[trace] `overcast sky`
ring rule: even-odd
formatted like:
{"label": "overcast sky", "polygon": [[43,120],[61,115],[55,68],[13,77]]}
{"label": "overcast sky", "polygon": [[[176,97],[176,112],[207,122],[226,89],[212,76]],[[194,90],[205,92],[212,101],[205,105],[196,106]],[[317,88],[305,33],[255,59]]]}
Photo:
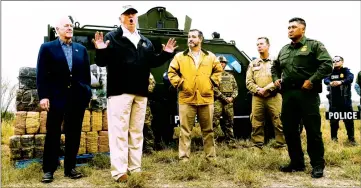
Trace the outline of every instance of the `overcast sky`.
{"label": "overcast sky", "polygon": [[[89,2],[56,1],[52,2],[17,2],[3,1],[1,8],[1,43],[2,47],[1,58],[1,77],[11,79],[13,83],[17,83],[18,71],[20,67],[36,67],[37,57],[39,48],[47,34],[47,25],[55,23],[60,16],[67,15],[72,15],[75,20],[80,22],[81,26],[86,24],[97,25],[119,25],[120,6],[131,4],[138,10],[139,14],[143,14],[151,8],[157,6],[163,6],[171,13],[178,18],[180,29],[184,27],[185,14],[192,18],[192,27],[202,30],[206,38],[211,38],[211,33],[217,31],[225,41],[235,40],[238,48],[246,52],[250,57],[257,56],[256,43],[257,37],[266,36],[270,39],[271,46],[270,51],[272,55],[277,55],[281,47],[290,42],[287,35],[288,20],[293,17],[303,17],[307,22],[306,36],[321,41],[332,56],[339,55],[344,57],[345,61],[344,65],[350,68],[352,73],[356,75],[360,68],[360,1],[344,2],[325,1],[319,2],[306,1],[302,2],[285,2],[281,1],[275,2],[263,2],[259,1],[251,2],[236,1],[224,2],[217,1],[207,2],[199,2],[183,1],[179,2],[153,1],[142,2],[138,1],[128,2],[124,1],[100,2],[93,1]],[[359,98],[352,87],[353,100],[358,100]],[[322,100],[326,100],[325,91],[321,94]]]}

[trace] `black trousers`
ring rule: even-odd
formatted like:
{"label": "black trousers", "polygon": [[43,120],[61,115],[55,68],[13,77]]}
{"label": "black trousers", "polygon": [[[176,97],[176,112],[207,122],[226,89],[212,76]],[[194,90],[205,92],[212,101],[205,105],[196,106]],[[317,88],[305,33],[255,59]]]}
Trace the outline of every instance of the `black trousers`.
{"label": "black trousers", "polygon": [[288,152],[291,160],[291,164],[300,166],[304,166],[304,154],[302,150],[300,134],[299,129],[300,122],[302,118],[304,127],[306,131],[307,137],[307,151],[309,155],[311,162],[312,167],[316,167],[316,166],[324,168],[324,147],[322,138],[321,127],[321,118],[319,108],[320,103],[320,99],[318,93],[300,90],[301,89],[296,89],[292,90],[288,90],[283,93],[283,98],[281,118],[283,126],[283,130],[285,138],[288,148]]}
{"label": "black trousers", "polygon": [[[348,138],[350,141],[354,141],[354,121],[352,120],[343,120],[347,132]],[[329,111],[336,112],[352,112],[353,110],[351,105],[346,106],[344,105],[337,105],[330,107]],[[339,120],[330,120],[331,132],[331,138],[337,140],[337,134],[339,127]]]}
{"label": "black trousers", "polygon": [[50,102],[50,108],[47,116],[47,120],[46,127],[47,131],[45,141],[43,160],[43,172],[55,172],[58,166],[60,146],[61,128],[62,121],[64,120],[65,144],[64,172],[68,172],[76,166],[76,157],[79,149],[81,133],[83,117],[84,117],[85,107],[84,105],[80,105],[78,101],[70,99],[66,103],[64,108],[52,108],[51,101]]}

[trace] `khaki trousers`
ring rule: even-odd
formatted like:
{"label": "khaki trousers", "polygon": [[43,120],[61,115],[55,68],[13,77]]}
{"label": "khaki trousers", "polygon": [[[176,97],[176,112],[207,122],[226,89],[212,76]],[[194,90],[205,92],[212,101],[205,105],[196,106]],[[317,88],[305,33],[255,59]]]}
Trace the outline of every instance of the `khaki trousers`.
{"label": "khaki trousers", "polygon": [[191,143],[191,139],[190,135],[195,124],[195,116],[197,115],[200,124],[203,140],[204,149],[207,160],[216,156],[215,149],[215,144],[213,128],[212,119],[213,121],[213,110],[214,112],[213,104],[207,105],[201,105],[199,106],[195,105],[181,104],[179,106],[180,126],[179,149],[179,159],[185,159],[183,158],[189,159],[190,155]]}
{"label": "khaki trousers", "polygon": [[282,98],[281,94],[278,93],[276,96],[267,98],[263,98],[258,96],[253,96],[252,99],[252,112],[251,116],[252,128],[252,141],[253,143],[263,145],[264,143],[264,130],[265,120],[266,118],[265,113],[269,113],[274,127],[275,135],[276,142],[279,144],[285,144],[285,139],[283,133],[283,129],[282,124],[280,118],[281,109],[282,105]]}
{"label": "khaki trousers", "polygon": [[140,171],[143,142],[143,131],[147,102],[147,98],[130,94],[123,94],[121,95],[109,97],[107,103],[108,132],[109,138],[110,157],[111,163],[111,174],[114,179],[117,179],[128,171],[132,172],[136,171]]}

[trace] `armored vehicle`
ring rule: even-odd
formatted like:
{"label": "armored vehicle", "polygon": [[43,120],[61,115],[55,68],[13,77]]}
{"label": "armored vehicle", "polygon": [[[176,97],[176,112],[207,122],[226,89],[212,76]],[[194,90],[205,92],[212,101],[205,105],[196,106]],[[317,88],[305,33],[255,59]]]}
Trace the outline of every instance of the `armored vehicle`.
{"label": "armored vehicle", "polygon": [[[226,57],[228,61],[226,70],[233,74],[237,82],[239,90],[238,95],[234,103],[235,124],[234,127],[235,137],[245,139],[250,138],[251,126],[249,117],[251,110],[251,95],[248,91],[245,85],[246,70],[251,60],[250,57],[236,47],[235,41],[226,42],[221,38],[219,33],[214,31],[212,40],[205,38],[202,45],[203,48],[212,52],[218,56],[222,55]],[[177,91],[171,86],[167,77],[167,72],[170,61],[157,68],[152,69],[151,71],[156,81],[156,86],[153,93],[150,96],[153,118],[152,125],[156,138],[156,142],[160,140],[166,143],[171,142],[173,134],[173,128],[179,125],[179,121],[177,103]],[[188,33],[191,27],[191,18],[186,16],[183,30],[179,29],[178,19],[168,12],[165,7],[154,7],[143,14],[138,16],[138,29],[140,33],[152,41],[156,51],[161,51],[162,45],[166,43],[171,36],[175,38],[178,46],[177,51],[184,51],[187,47],[187,41]],[[81,26],[79,22],[74,23],[73,41],[83,44],[88,50],[90,57],[91,64],[94,64],[95,49],[92,40],[96,31],[101,31],[105,34],[110,31],[116,29],[118,25],[111,26],[85,25]],[[45,41],[50,41],[56,39],[54,28],[48,25],[48,36],[45,37]],[[137,79],[135,74],[134,79]]]}

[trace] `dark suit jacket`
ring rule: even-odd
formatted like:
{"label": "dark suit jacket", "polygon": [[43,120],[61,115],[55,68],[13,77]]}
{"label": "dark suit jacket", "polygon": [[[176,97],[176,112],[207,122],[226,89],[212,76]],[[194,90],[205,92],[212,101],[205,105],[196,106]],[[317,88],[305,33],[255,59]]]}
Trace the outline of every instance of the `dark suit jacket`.
{"label": "dark suit jacket", "polygon": [[77,102],[73,105],[80,105],[79,108],[88,105],[91,96],[90,83],[90,68],[89,57],[86,48],[81,44],[73,42],[72,45],[72,71],[70,72],[66,57],[61,46],[59,39],[45,43],[41,45],[39,52],[37,64],[37,86],[39,98],[40,100],[46,98],[50,99],[50,108],[63,108],[70,95],[73,101]]}

